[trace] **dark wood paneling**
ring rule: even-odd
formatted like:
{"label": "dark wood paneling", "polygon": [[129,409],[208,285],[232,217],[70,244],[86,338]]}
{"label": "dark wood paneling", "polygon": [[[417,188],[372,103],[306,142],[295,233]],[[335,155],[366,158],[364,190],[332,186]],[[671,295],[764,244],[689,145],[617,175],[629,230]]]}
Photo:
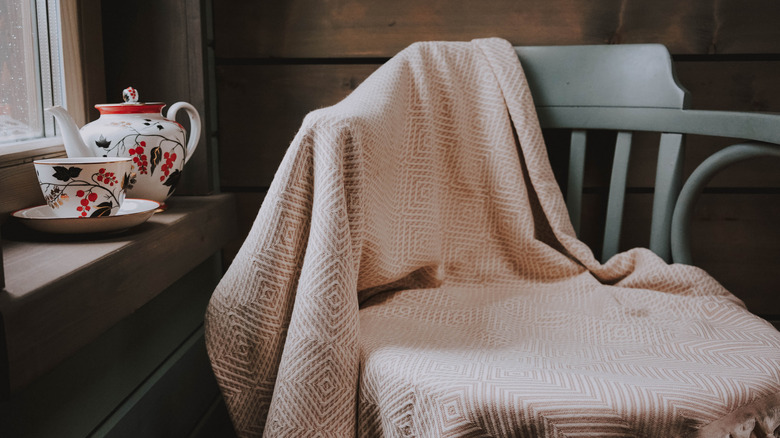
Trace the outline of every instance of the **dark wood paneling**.
{"label": "dark wood paneling", "polygon": [[106,102],[104,61],[102,17],[100,0],[78,0],[80,36],[81,64],[86,114],[84,116],[87,121],[95,120],[100,116],[94,105]]}
{"label": "dark wood paneling", "polygon": [[780,112],[780,61],[768,61],[764,60],[750,61],[679,61],[675,63],[675,69],[679,82],[692,93],[692,106],[697,109],[710,110],[750,111],[765,112]]}
{"label": "dark wood paneling", "polygon": [[776,17],[780,16],[780,3],[774,0],[756,0],[748,2],[708,0],[692,1],[665,0],[645,1],[596,0],[576,2],[568,0],[495,0],[489,2],[468,0],[375,0],[371,1],[339,0],[325,2],[318,0],[292,0],[284,2],[255,2],[234,0],[214,2],[217,56],[222,58],[285,57],[389,57],[413,42],[425,40],[468,40],[473,38],[495,36],[505,38],[518,45],[547,45],[661,42],[678,54],[780,53],[780,29]]}
{"label": "dark wood paneling", "polygon": [[244,241],[254,222],[266,194],[265,190],[257,192],[252,192],[236,193],[235,196],[236,201],[237,229],[233,239],[228,242],[223,248],[223,264],[226,269],[232,262]]}
{"label": "dark wood paneling", "polygon": [[106,421],[95,431],[95,435],[110,438],[163,437],[181,437],[188,436],[208,409],[212,401],[219,392],[206,350],[202,327],[182,344]]}
{"label": "dark wood paneling", "polygon": [[[0,436],[32,438],[41,437],[106,437],[94,431],[107,417],[126,411],[126,407],[139,399],[132,394],[145,386],[144,382],[159,369],[202,323],[206,306],[222,272],[216,257],[212,256],[209,260],[197,266],[155,298],[103,333],[95,340],[68,358],[60,365],[8,399],[0,402]],[[158,409],[156,414],[174,417],[186,417],[197,404],[181,404],[172,410]],[[199,382],[186,388],[207,393],[216,391],[216,382],[211,381],[210,386]],[[137,437],[186,436],[186,434],[138,434]]]}
{"label": "dark wood paneling", "polygon": [[225,187],[245,186],[262,187],[268,186],[285,152],[307,113],[317,108],[334,104],[345,97],[366,77],[378,67],[377,65],[275,65],[253,66],[222,66],[217,69],[219,89],[219,126],[220,138],[221,184]]}
{"label": "dark wood paneling", "polygon": [[[221,177],[223,187],[267,187],[284,153],[306,114],[311,110],[338,102],[379,66],[375,64],[345,64],[331,65],[315,64],[311,65],[225,65],[218,68],[221,160]],[[681,82],[694,95],[694,109],[780,112],[780,61],[768,62],[740,61],[718,62],[692,62],[676,62]],[[734,166],[712,181],[712,185],[731,187],[780,187],[780,174],[773,160],[759,160]],[[655,177],[655,163],[659,136],[655,134],[638,134],[635,140],[629,180],[630,187],[652,187]],[[689,135],[685,167],[687,176],[708,156],[733,142],[729,140]],[[596,141],[590,148],[585,186],[604,186],[608,182],[611,145],[601,146]]]}
{"label": "dark wood paneling", "polygon": [[691,228],[693,262],[709,272],[727,288],[744,300],[751,310],[760,314],[780,315],[780,296],[776,293],[780,288],[780,276],[777,272],[780,260],[780,195],[742,194],[727,195],[704,195],[697,205],[695,222]]}
{"label": "dark wood paneling", "polygon": [[215,399],[209,409],[194,430],[190,433],[189,438],[212,438],[216,437],[225,438],[236,438],[237,436],[231,421],[228,411],[221,394],[219,394]]}

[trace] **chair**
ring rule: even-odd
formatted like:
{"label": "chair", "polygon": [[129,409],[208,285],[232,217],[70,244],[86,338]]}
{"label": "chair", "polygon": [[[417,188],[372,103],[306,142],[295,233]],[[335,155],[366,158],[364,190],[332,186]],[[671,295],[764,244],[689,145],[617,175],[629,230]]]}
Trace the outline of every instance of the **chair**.
{"label": "chair", "polygon": [[[706,183],[719,171],[736,162],[758,157],[780,157],[780,116],[771,114],[688,110],[690,95],[675,79],[670,55],[664,46],[650,44],[632,45],[525,47],[515,47],[527,76],[542,128],[572,130],[568,173],[567,204],[574,227],[579,233],[580,223],[587,130],[613,130],[618,132],[610,182],[601,259],[605,261],[618,252],[622,221],[626,182],[631,148],[632,131],[661,132],[656,174],[649,248],[668,262],[692,264],[688,227],[697,196]],[[717,152],[698,167],[683,185],[684,134],[727,137],[746,140]]]}
{"label": "chair", "polygon": [[[512,47],[504,40],[490,39],[464,43],[415,43],[382,67],[340,104],[309,114],[284,160],[250,235],[212,298],[205,323],[210,357],[239,434],[278,436],[455,436],[742,436],[775,434],[780,424],[780,332],[747,311],[739,301],[698,268],[661,261],[691,262],[686,229],[697,193],[713,173],[738,160],[760,155],[779,156],[778,116],[687,110],[687,94],[675,83],[669,56],[663,46]],[[649,247],[617,254],[632,136],[635,131],[661,131]],[[573,234],[579,229],[587,130],[617,130],[601,262]],[[721,135],[748,139],[713,155],[682,184],[683,134]],[[552,174],[535,117],[543,128],[572,130],[566,206]],[[514,58],[520,57],[528,86]]]}

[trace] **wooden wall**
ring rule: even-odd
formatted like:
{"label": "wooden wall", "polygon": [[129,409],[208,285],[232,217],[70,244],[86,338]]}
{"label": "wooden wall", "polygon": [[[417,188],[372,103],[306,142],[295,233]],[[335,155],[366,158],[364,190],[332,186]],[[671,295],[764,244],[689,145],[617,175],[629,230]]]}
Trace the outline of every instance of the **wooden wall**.
{"label": "wooden wall", "polygon": [[[214,45],[216,57],[221,190],[239,194],[242,237],[248,231],[280,160],[307,111],[338,102],[387,59],[411,43],[422,40],[465,40],[498,35],[517,45],[663,43],[672,51],[680,82],[693,93],[693,108],[780,112],[780,2],[773,0],[672,0],[640,1],[596,0],[577,2],[566,0],[329,0],[290,0],[283,2],[224,0],[214,3]],[[751,309],[766,316],[780,315],[780,277],[776,269],[780,262],[780,163],[770,159],[733,167],[713,181],[698,205],[694,227],[694,260],[747,302]],[[639,143],[633,160],[623,242],[624,248],[647,244],[655,158],[650,137]],[[594,147],[590,151],[583,239],[593,244],[599,237],[605,179],[596,175],[606,159],[604,148]],[[707,155],[729,143],[720,140],[690,138],[685,166],[688,173]],[[555,166],[565,166],[565,156],[551,150]],[[237,239],[230,251],[235,251],[240,243]]]}

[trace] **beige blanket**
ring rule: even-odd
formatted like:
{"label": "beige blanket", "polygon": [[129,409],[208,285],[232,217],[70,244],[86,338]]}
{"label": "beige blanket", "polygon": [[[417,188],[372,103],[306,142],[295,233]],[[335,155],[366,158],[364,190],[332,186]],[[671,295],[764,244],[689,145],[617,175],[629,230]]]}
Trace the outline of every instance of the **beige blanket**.
{"label": "beige blanket", "polygon": [[742,303],[699,268],[666,264],[644,248],[619,254],[602,266],[574,235],[559,189],[554,179],[522,68],[510,44],[497,38],[463,43],[418,43],[398,54],[339,104],[309,114],[282,163],[249,236],[213,296],[206,318],[208,352],[236,428],[241,436],[504,436],[547,437],[580,436],[724,436],[740,427],[771,434],[777,426],[780,388],[780,332],[745,310]]}

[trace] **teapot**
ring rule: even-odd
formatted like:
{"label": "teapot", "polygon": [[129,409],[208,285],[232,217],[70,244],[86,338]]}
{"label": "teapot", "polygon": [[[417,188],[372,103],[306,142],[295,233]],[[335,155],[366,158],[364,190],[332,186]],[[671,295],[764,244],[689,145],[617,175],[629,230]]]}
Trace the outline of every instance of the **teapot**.
{"label": "teapot", "polygon": [[[162,116],[161,111],[165,104],[160,102],[138,102],[138,92],[131,87],[123,90],[124,103],[95,105],[101,117],[79,129],[67,111],[59,105],[45,110],[54,116],[60,128],[68,157],[128,157],[132,159],[132,171],[137,175],[127,191],[128,198],[138,198],[154,200],[162,204],[172,195],[180,178],[184,166],[191,157],[197,146],[201,128],[200,116],[194,106],[185,102],[178,102],[172,105],[167,112],[167,118]],[[186,136],[184,128],[175,121],[176,113],[183,108],[190,118],[190,139],[185,143]]]}

